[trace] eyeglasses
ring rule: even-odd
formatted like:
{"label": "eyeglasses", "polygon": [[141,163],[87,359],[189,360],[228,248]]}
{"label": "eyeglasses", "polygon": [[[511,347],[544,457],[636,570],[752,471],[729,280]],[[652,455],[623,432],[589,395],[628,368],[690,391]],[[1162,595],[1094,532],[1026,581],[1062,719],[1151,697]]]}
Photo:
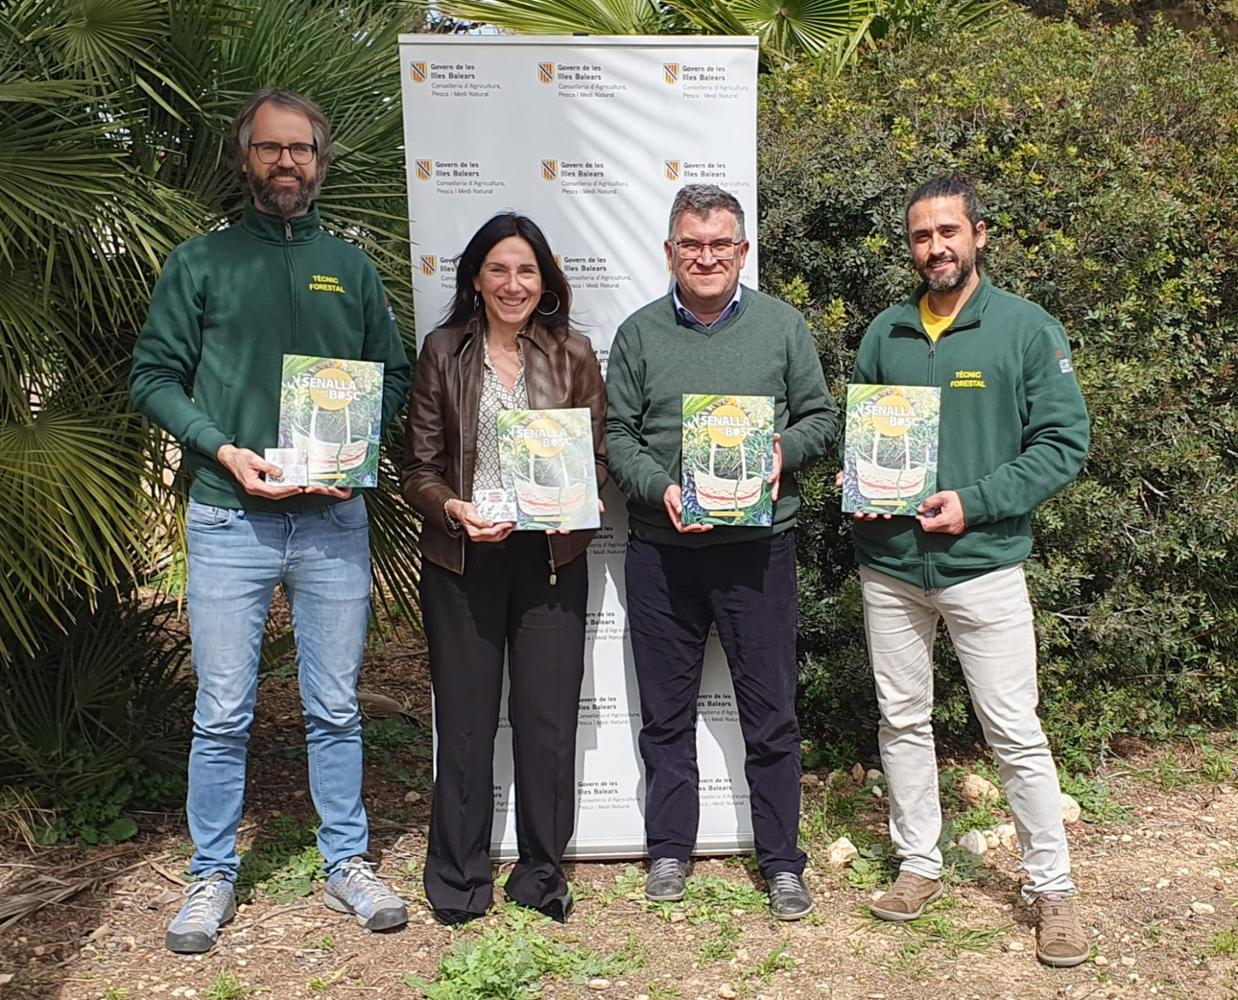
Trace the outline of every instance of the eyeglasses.
{"label": "eyeglasses", "polygon": [[715,260],[723,261],[733,259],[742,244],[731,240],[718,240],[706,244],[693,240],[680,240],[673,243],[682,258],[688,260],[699,259],[707,248]]}
{"label": "eyeglasses", "polygon": [[283,150],[287,149],[294,163],[300,165],[308,164],[313,160],[317,152],[316,144],[303,142],[284,144],[272,142],[251,142],[249,147],[256,151],[260,161],[266,164],[275,164],[281,159]]}

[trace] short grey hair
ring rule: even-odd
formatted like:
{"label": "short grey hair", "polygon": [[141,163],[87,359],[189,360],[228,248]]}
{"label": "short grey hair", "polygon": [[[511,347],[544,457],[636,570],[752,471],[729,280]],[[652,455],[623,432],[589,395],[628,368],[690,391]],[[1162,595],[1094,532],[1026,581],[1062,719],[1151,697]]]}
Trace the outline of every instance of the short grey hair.
{"label": "short grey hair", "polygon": [[268,87],[260,90],[251,95],[232,121],[230,143],[232,165],[238,174],[244,175],[252,139],[254,118],[261,107],[270,102],[305,114],[310,123],[316,148],[317,178],[320,184],[333,160],[333,149],[330,125],[326,117],[317,104],[308,98],[294,91],[282,88]]}
{"label": "short grey hair", "polygon": [[736,221],[736,240],[741,243],[746,239],[744,211],[737,198],[717,185],[711,184],[687,184],[678,191],[673,202],[670,214],[668,229],[668,241],[674,240],[676,222],[684,212],[703,218],[716,210],[728,211],[732,213]]}

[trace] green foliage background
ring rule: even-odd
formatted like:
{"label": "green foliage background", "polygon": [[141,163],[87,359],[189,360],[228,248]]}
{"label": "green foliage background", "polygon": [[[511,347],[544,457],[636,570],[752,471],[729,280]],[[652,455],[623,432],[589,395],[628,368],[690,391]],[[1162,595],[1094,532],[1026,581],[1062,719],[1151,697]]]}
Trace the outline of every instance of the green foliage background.
{"label": "green foliage background", "polygon": [[[1036,546],[1027,570],[1038,611],[1043,709],[1049,727],[1067,749],[1102,750],[1115,733],[1163,734],[1187,718],[1231,726],[1238,717],[1236,517],[1238,430],[1234,375],[1238,335],[1238,80],[1234,59],[1209,42],[1159,27],[1141,39],[1131,27],[1093,29],[1016,14],[997,22],[982,38],[959,34],[887,49],[832,83],[803,64],[765,78],[759,129],[763,285],[808,312],[828,375],[840,396],[867,320],[915,287],[902,237],[903,199],[919,182],[944,171],[961,170],[975,179],[993,220],[986,266],[996,283],[1040,303],[1064,322],[1072,338],[1076,369],[1092,416],[1094,443],[1082,477],[1035,516]],[[831,468],[821,467],[807,477],[801,535],[802,719],[810,732],[870,747],[877,717],[865,657],[859,595]],[[938,647],[937,714],[940,735],[972,736],[966,692],[945,644]]]}

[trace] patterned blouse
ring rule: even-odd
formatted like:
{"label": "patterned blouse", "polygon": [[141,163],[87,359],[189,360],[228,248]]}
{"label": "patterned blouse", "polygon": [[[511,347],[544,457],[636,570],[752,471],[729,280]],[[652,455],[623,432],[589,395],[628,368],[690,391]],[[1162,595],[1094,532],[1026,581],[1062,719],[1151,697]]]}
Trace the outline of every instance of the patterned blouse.
{"label": "patterned blouse", "polygon": [[500,469],[496,422],[499,413],[504,410],[529,408],[522,351],[519,347],[521,365],[515,383],[510,390],[504,385],[493,365],[487,338],[482,331],[484,351],[483,381],[479,407],[476,452],[473,480],[474,498],[480,490],[503,488],[503,483]]}

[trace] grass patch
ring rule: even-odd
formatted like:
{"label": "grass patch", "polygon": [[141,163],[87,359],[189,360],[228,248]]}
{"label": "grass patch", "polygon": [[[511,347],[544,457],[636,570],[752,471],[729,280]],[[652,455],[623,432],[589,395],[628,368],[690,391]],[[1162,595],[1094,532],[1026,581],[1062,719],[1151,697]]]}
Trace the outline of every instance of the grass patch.
{"label": "grass patch", "polygon": [[989,929],[957,925],[948,914],[957,904],[947,897],[931,905],[922,916],[909,922],[893,923],[881,921],[866,910],[862,911],[871,925],[883,927],[905,938],[899,947],[900,959],[908,960],[931,948],[941,948],[949,958],[957,958],[962,951],[983,952],[988,950],[999,936],[1012,925]]}
{"label": "grass patch", "polygon": [[795,960],[786,953],[790,943],[785,940],[762,960],[742,973],[742,979],[746,982],[759,981],[764,984],[768,984],[776,972],[795,969]]}
{"label": "grass patch", "polygon": [[1233,956],[1238,955],[1238,927],[1222,930],[1215,936],[1208,949],[1208,954],[1214,956]]}
{"label": "grass patch", "polygon": [[311,895],[315,882],[321,878],[323,859],[316,846],[316,828],[302,824],[291,816],[281,816],[276,819],[270,835],[260,839],[242,855],[236,886],[237,902],[251,901],[257,892],[263,892],[281,904]]}
{"label": "grass patch", "polygon": [[218,973],[214,978],[204,994],[206,1000],[243,1000],[261,993],[270,992],[264,987],[255,987],[242,982],[235,973],[229,970],[225,970]]}
{"label": "grass patch", "polygon": [[698,961],[703,964],[716,961],[729,960],[735,957],[742,934],[741,930],[735,922],[729,921],[717,924],[717,934],[699,947],[697,954]]}
{"label": "grass patch", "polygon": [[709,921],[720,925],[730,922],[733,910],[757,912],[765,910],[768,903],[767,895],[747,881],[733,881],[714,875],[697,875],[687,878],[685,899],[677,902],[657,902],[645,901],[645,908],[670,922],[674,913],[682,913],[690,924],[698,926]]}
{"label": "grass patch", "polygon": [[1062,791],[1070,795],[1078,802],[1084,815],[1090,820],[1097,822],[1115,822],[1128,820],[1131,815],[1129,810],[1112,796],[1111,790],[1104,778],[1078,773],[1060,773],[1059,778]]}
{"label": "grass patch", "polygon": [[433,981],[411,975],[405,977],[404,982],[410,989],[421,991],[428,1000],[523,1000],[541,995],[540,981],[545,978],[563,979],[581,984],[592,978],[622,975],[644,964],[643,952],[635,936],[630,936],[624,948],[611,954],[605,954],[542,935],[538,928],[552,923],[546,918],[521,908],[508,908],[503,925],[486,928],[479,936],[458,942],[440,962]]}

